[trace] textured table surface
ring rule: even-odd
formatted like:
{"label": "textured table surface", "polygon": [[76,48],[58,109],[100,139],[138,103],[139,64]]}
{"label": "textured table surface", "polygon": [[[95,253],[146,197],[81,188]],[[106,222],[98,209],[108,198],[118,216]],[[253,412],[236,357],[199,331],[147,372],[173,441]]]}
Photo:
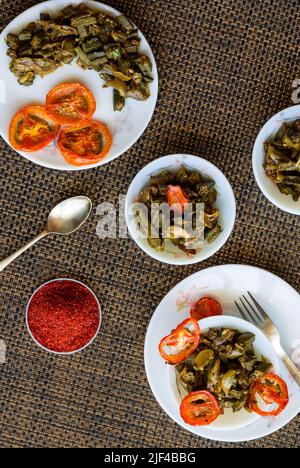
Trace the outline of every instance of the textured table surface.
{"label": "textured table surface", "polygon": [[[199,155],[215,163],[226,174],[233,186],[238,206],[235,230],[230,240],[218,254],[202,264],[189,267],[172,267],[158,263],[143,254],[131,240],[99,240],[96,235],[97,216],[95,212],[86,227],[71,237],[46,239],[1,274],[1,303],[0,336],[7,343],[7,363],[0,366],[0,447],[171,447],[190,448],[231,446],[198,438],[181,429],[165,415],[152,395],[145,376],[143,361],[143,347],[146,328],[155,308],[170,289],[189,274],[214,265],[237,263],[254,265],[272,271],[300,291],[299,258],[299,218],[284,213],[272,206],[261,194],[252,175],[251,154],[256,135],[264,122],[275,113],[291,104],[292,81],[300,76],[299,35],[300,8],[298,1],[268,0],[110,0],[109,4],[126,13],[146,35],[156,55],[160,74],[160,95],[154,118],[144,135],[132,149],[112,163],[99,169],[78,173],[61,173],[37,167],[18,156],[0,140],[1,189],[0,258],[4,257],[35,235],[43,225],[48,209],[67,196],[87,193],[96,205],[102,201],[117,202],[119,192],[125,194],[133,177],[147,163],[163,155],[181,152]],[[104,318],[102,330],[94,345],[81,354],[67,358],[58,358],[41,351],[33,344],[25,329],[24,312],[29,297],[36,287],[46,281],[58,277],[73,277],[91,286],[102,301]],[[300,433],[299,417],[277,433],[257,441],[240,444],[244,447],[299,447]],[[34,0],[1,0],[1,29],[18,14],[38,2]]]}

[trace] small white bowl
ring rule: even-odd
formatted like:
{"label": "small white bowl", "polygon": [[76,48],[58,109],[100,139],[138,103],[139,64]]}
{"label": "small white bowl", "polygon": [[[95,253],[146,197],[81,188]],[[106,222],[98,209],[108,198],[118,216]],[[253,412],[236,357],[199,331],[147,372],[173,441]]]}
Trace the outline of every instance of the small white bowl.
{"label": "small white bowl", "polygon": [[[180,154],[163,157],[152,162],[142,169],[133,180],[129,188],[126,199],[125,210],[126,221],[131,237],[143,251],[153,258],[161,262],[174,265],[188,265],[200,262],[214,255],[217,251],[221,249],[228,239],[233,229],[236,215],[236,206],[235,197],[230,184],[225,176],[218,168],[208,161],[196,156]],[[136,223],[132,221],[134,214],[132,210],[134,203],[138,202],[142,190],[149,184],[151,176],[155,175],[164,170],[177,171],[182,164],[190,169],[200,172],[205,177],[215,180],[218,197],[216,205],[220,211],[220,223],[223,229],[222,233],[219,236],[212,244],[205,244],[202,250],[192,257],[188,257],[183,254],[179,255],[167,251],[159,252],[149,246],[147,239],[143,238],[138,229]]]}
{"label": "small white bowl", "polygon": [[[94,292],[87,286],[83,283],[79,281],[73,279],[67,278],[58,278],[60,279],[55,279],[47,282],[42,285],[34,292],[29,301],[27,305],[26,312],[26,324],[29,334],[35,343],[41,348],[49,353],[57,355],[64,356],[72,355],[78,353],[82,351],[92,344],[98,335],[101,327],[102,321],[102,315],[100,302]],[[59,352],[53,351],[45,347],[40,343],[36,339],[32,333],[29,326],[28,319],[28,313],[31,301],[34,297],[38,291],[47,285],[54,282],[58,282],[59,281],[69,281],[80,284],[88,290],[94,297],[98,305],[99,311],[99,325],[97,330],[93,338],[83,347],[77,350],[70,352]]]}
{"label": "small white bowl", "polygon": [[[279,374],[280,362],[270,342],[261,330],[249,322],[234,316],[214,316],[199,321],[199,324],[201,332],[205,332],[210,328],[229,328],[237,330],[241,332],[252,332],[255,336],[254,349],[256,354],[259,359],[263,356],[269,360],[273,365],[273,369],[276,374]],[[211,424],[208,427],[215,430],[232,430],[244,427],[260,418],[258,414],[249,412],[243,409],[235,413],[230,409],[225,409],[224,414],[220,416]],[[175,370],[172,366],[168,366],[170,375],[169,377],[170,387],[170,392],[176,400],[176,404],[178,405],[178,412],[182,398],[179,393],[176,381],[176,374]]]}
{"label": "small white bowl", "polygon": [[265,160],[264,143],[271,138],[275,136],[284,123],[290,123],[300,118],[300,105],[296,105],[285,109],[274,116],[265,124],[259,133],[253,149],[252,161],[255,178],[260,189],[269,201],[279,208],[291,214],[300,215],[300,201],[293,201],[292,197],[281,193],[275,183],[272,182],[266,175],[263,165]]}

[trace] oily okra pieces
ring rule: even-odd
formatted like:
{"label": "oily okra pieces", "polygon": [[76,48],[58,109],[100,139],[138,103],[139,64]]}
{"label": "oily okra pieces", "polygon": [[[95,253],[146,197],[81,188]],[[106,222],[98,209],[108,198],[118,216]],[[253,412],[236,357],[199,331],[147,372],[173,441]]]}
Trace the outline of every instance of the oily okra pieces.
{"label": "oily okra pieces", "polygon": [[113,88],[113,106],[116,111],[120,111],[125,107],[126,97],[141,101],[147,100],[150,95],[149,83],[153,81],[151,59],[140,52],[141,40],[135,27],[124,15],[114,18],[102,12],[95,12],[84,4],[77,6],[69,6],[65,8],[53,19],[48,13],[42,13],[39,20],[30,24],[17,34],[9,33],[6,39],[8,48],[7,55],[11,58],[10,69],[15,75],[21,85],[29,86],[33,84],[36,76],[44,76],[53,72],[62,65],[71,63],[75,59],[78,66],[98,72],[101,79],[105,81],[104,86]]}
{"label": "oily okra pieces", "polygon": [[264,167],[266,174],[277,186],[281,193],[292,196],[294,201],[298,201],[300,198],[300,120],[297,120],[290,125],[284,124],[279,131],[274,139],[266,142],[265,145],[265,160]]}
{"label": "oily okra pieces", "polygon": [[253,343],[255,339],[255,335],[248,333],[242,333],[236,330],[220,328],[222,329],[213,328],[202,334],[202,339],[198,348],[189,358],[176,366],[176,373],[178,382],[184,391],[189,392],[203,390],[207,390],[214,394],[222,408],[231,408],[235,412],[247,407],[247,402],[252,382],[260,378],[272,369],[272,364],[265,358],[258,359],[254,352]]}
{"label": "oily okra pieces", "polygon": [[[152,248],[161,251],[165,249],[167,240],[182,251],[188,256],[194,256],[203,246],[202,238],[204,228],[204,238],[207,243],[213,243],[220,234],[222,230],[219,220],[220,212],[215,206],[217,199],[217,192],[215,188],[215,184],[213,180],[204,179],[199,172],[190,170],[183,166],[175,173],[165,170],[151,178],[150,183],[145,188],[140,195],[139,202],[145,204],[148,209],[148,225],[154,225],[155,233],[160,235],[154,238],[149,234],[148,242]],[[157,220],[152,219],[153,212],[152,207],[156,205],[167,204],[167,194],[169,186],[179,187],[188,199],[193,208],[192,219],[192,225],[181,215],[176,217],[171,214],[171,218],[170,229],[167,234],[162,229],[164,218],[163,212]],[[204,225],[201,226],[201,231],[191,238],[190,233],[195,231],[196,218],[197,214],[197,204],[204,204]],[[116,87],[118,83],[115,82],[115,105],[117,106],[120,98],[125,95],[124,89]]]}

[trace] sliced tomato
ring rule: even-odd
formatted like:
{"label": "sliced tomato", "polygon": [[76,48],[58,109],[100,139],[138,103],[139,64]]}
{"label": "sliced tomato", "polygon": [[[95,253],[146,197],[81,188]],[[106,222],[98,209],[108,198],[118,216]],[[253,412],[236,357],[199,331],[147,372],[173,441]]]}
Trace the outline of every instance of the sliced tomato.
{"label": "sliced tomato", "polygon": [[[248,407],[253,411],[262,416],[276,416],[280,414],[286,407],[289,401],[288,388],[284,380],[275,374],[269,373],[264,376],[253,383],[252,386],[248,401]],[[259,404],[257,400],[257,396],[260,396],[266,405],[277,405],[275,409],[269,410],[262,410],[259,406]]]}
{"label": "sliced tomato", "polygon": [[207,297],[203,297],[205,298],[202,298],[193,305],[190,312],[191,316],[197,320],[200,320],[208,317],[222,315],[222,308],[218,301],[214,299]]}
{"label": "sliced tomato", "polygon": [[178,213],[182,213],[184,212],[184,208],[189,202],[189,200],[180,186],[174,186],[170,185],[167,189],[167,195],[166,193],[167,201],[168,205],[176,212]]}
{"label": "sliced tomato", "polygon": [[191,355],[195,350],[198,346],[200,341],[200,329],[197,320],[190,318],[181,323],[171,334],[162,339],[159,345],[159,351],[161,355],[168,363],[173,364],[177,364],[181,362]]}
{"label": "sliced tomato", "polygon": [[180,407],[180,413],[182,418],[187,424],[195,426],[206,426],[210,424],[217,419],[217,417],[221,414],[221,410],[218,402],[214,395],[207,391],[195,391],[186,396],[182,401]]}
{"label": "sliced tomato", "polygon": [[102,160],[108,153],[112,145],[112,136],[107,126],[102,123],[94,121],[88,121],[80,126],[72,127],[66,127],[61,131],[58,142],[58,147],[64,158],[69,164],[77,166],[94,164]]}
{"label": "sliced tomato", "polygon": [[89,89],[78,83],[71,83],[67,84],[63,84],[56,87],[49,92],[46,98],[46,110],[53,120],[62,125],[80,125],[87,120],[91,119],[96,109],[96,104],[95,97]]}
{"label": "sliced tomato", "polygon": [[9,134],[9,139],[11,146],[17,150],[28,152],[34,152],[46,147],[49,143],[55,139],[59,132],[60,126],[52,120],[43,106],[28,106],[21,109],[13,118],[10,125]]}

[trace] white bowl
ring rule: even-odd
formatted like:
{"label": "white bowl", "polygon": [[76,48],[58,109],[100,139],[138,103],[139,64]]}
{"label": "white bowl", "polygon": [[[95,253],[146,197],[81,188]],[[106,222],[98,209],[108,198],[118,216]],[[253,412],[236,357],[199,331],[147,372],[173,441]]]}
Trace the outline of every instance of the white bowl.
{"label": "white bowl", "polygon": [[[58,278],[60,279],[55,279],[47,282],[42,285],[34,292],[29,301],[27,305],[26,312],[26,323],[27,329],[31,337],[36,344],[45,351],[52,354],[63,356],[73,355],[82,351],[88,347],[93,343],[97,336],[100,330],[102,321],[102,315],[100,302],[95,294],[88,286],[81,282],[73,279],[67,278]],[[69,281],[80,284],[88,290],[94,297],[98,305],[99,311],[99,325],[97,330],[94,336],[86,345],[79,349],[74,351],[68,352],[57,352],[49,349],[43,346],[33,335],[29,326],[28,319],[28,313],[31,301],[34,297],[38,291],[47,285],[53,282],[57,282],[58,281]]]}
{"label": "white bowl", "polygon": [[[225,176],[218,168],[208,161],[196,156],[180,154],[163,157],[152,162],[142,169],[137,175],[132,182],[127,193],[125,211],[127,225],[131,236],[140,248],[151,257],[161,262],[174,265],[186,265],[198,263],[214,255],[227,241],[233,229],[236,215],[236,206],[235,197],[230,184]],[[138,201],[142,191],[149,182],[151,176],[160,172],[166,169],[173,172],[179,169],[181,165],[193,170],[199,171],[203,176],[214,180],[216,184],[216,189],[218,193],[218,197],[216,205],[220,210],[220,223],[223,229],[222,233],[219,236],[212,244],[205,244],[202,250],[192,257],[188,257],[182,253],[178,255],[171,252],[160,252],[150,247],[147,240],[141,235],[135,222],[131,221],[134,216],[132,208],[134,204]]]}
{"label": "white bowl", "polygon": [[[279,374],[280,365],[279,360],[270,342],[261,330],[252,324],[239,318],[232,316],[214,316],[199,321],[199,324],[201,332],[205,332],[210,328],[228,328],[235,329],[242,332],[250,332],[255,334],[254,350],[258,358],[265,357],[273,364],[273,369],[276,374]],[[209,427],[214,430],[232,430],[244,427],[260,418],[259,414],[247,412],[245,409],[235,413],[230,409],[225,409],[224,414],[218,417]],[[176,372],[173,366],[168,366],[169,377],[170,387],[169,389],[171,397],[175,399],[178,406],[178,413],[182,397],[181,397],[178,390],[176,380]]]}
{"label": "white bowl", "polygon": [[300,118],[300,105],[296,105],[285,109],[274,116],[265,124],[259,133],[254,145],[252,159],[254,174],[258,185],[263,194],[277,207],[289,213],[293,214],[300,215],[300,200],[294,202],[291,196],[288,196],[281,193],[275,183],[272,182],[266,175],[263,165],[265,160],[264,143],[269,139],[275,136],[283,124],[292,122]]}

